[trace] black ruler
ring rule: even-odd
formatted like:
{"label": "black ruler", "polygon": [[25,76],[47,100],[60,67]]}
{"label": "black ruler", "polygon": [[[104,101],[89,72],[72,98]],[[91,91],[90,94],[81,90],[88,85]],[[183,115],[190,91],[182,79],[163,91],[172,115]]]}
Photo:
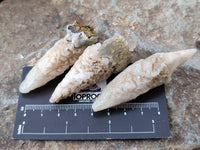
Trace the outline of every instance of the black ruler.
{"label": "black ruler", "polygon": [[[27,94],[23,94],[19,93],[19,98],[13,134],[13,139],[30,139],[53,140],[86,140],[109,139],[134,139],[157,138],[165,138],[170,136],[170,131],[168,117],[167,106],[164,89],[164,85],[151,90],[145,94],[140,96],[136,99],[127,103],[125,103],[116,107],[99,112],[93,112],[91,107],[93,101],[100,93],[104,85],[112,79],[114,75],[107,80],[89,87],[60,102],[59,104],[53,104],[49,103],[49,99],[56,86],[62,79],[66,73],[54,79],[46,85]],[[22,81],[31,68],[31,67],[25,67],[23,70]]]}

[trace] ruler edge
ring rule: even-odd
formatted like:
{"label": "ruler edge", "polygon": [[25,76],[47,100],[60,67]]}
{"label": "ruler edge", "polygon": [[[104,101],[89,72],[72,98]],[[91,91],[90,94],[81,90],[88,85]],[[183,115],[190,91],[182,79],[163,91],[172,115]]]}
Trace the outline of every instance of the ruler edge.
{"label": "ruler edge", "polygon": [[[19,100],[21,99],[22,95],[21,91],[20,93],[19,91],[18,98],[17,105],[15,113],[15,117],[13,130],[12,135],[12,139],[16,139],[15,137],[15,133],[17,126],[16,128],[17,120],[17,115],[18,117],[17,112],[19,109],[20,105]],[[21,80],[20,85],[21,83],[22,82],[24,77],[23,77],[25,70],[25,68],[31,68],[31,66],[24,66],[22,69]]]}

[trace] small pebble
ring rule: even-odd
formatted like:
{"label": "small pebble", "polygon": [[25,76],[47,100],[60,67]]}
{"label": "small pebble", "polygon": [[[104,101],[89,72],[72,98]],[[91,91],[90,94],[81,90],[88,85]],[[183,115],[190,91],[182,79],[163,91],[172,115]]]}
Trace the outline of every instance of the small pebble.
{"label": "small pebble", "polygon": [[63,12],[60,12],[59,14],[60,16],[63,15]]}
{"label": "small pebble", "polygon": [[74,8],[70,10],[70,13],[75,13],[76,9]]}
{"label": "small pebble", "polygon": [[58,29],[60,27],[59,23],[56,23],[56,28]]}
{"label": "small pebble", "polygon": [[116,22],[111,23],[115,26],[118,25]]}

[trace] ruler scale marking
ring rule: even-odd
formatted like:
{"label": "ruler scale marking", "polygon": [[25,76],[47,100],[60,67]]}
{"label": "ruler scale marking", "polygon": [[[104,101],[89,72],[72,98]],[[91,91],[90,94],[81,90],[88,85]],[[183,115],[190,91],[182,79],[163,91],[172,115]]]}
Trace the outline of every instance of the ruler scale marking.
{"label": "ruler scale marking", "polygon": [[[41,109],[46,110],[63,110],[70,109],[74,110],[79,109],[91,109],[92,104],[57,104],[51,105],[53,104],[45,105],[36,104],[32,105],[25,105],[25,110],[43,110]],[[134,108],[141,108],[139,109],[146,108],[157,108],[159,112],[159,106],[157,102],[153,102],[151,103],[128,103],[122,104],[118,106],[115,106],[119,109],[124,109],[124,108],[128,109],[129,107],[129,109]],[[155,104],[157,105],[154,105]]]}

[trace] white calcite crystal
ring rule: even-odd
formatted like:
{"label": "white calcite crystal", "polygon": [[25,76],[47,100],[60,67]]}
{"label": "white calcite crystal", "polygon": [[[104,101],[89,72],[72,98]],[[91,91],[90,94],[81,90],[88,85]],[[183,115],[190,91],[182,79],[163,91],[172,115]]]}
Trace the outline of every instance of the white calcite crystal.
{"label": "white calcite crystal", "polygon": [[181,65],[194,55],[197,50],[195,49],[190,49],[188,50],[183,50],[175,52],[163,53],[157,53],[145,59],[140,60],[129,66],[110,82],[102,92],[97,98],[93,104],[92,107],[95,112],[103,110],[126,102],[134,99],[140,95],[148,91],[153,88],[163,84],[168,83],[171,79],[171,75],[176,68]]}
{"label": "white calcite crystal", "polygon": [[84,52],[79,58],[68,73],[66,75],[63,80],[59,83],[52,95],[49,101],[53,103],[58,102],[62,99],[67,97],[73,94],[74,93],[78,92],[82,89],[101,80],[107,79],[112,73],[116,73],[122,70],[129,64],[131,60],[131,56],[129,50],[128,44],[126,40],[121,36],[117,34],[115,35],[109,39],[103,42],[103,44],[99,43],[96,44],[88,47]]}
{"label": "white calcite crystal", "polygon": [[57,41],[53,47],[49,49],[46,53],[36,64],[27,75],[23,82],[21,84],[19,88],[20,92],[23,93],[28,93],[31,91],[44,85],[48,82],[53,79],[57,76],[61,74],[71,66],[72,66],[82,53],[87,46],[93,44],[97,42],[97,36],[93,28],[89,26],[84,26],[77,22],[74,22],[74,23],[67,26],[67,34],[64,38]]}

